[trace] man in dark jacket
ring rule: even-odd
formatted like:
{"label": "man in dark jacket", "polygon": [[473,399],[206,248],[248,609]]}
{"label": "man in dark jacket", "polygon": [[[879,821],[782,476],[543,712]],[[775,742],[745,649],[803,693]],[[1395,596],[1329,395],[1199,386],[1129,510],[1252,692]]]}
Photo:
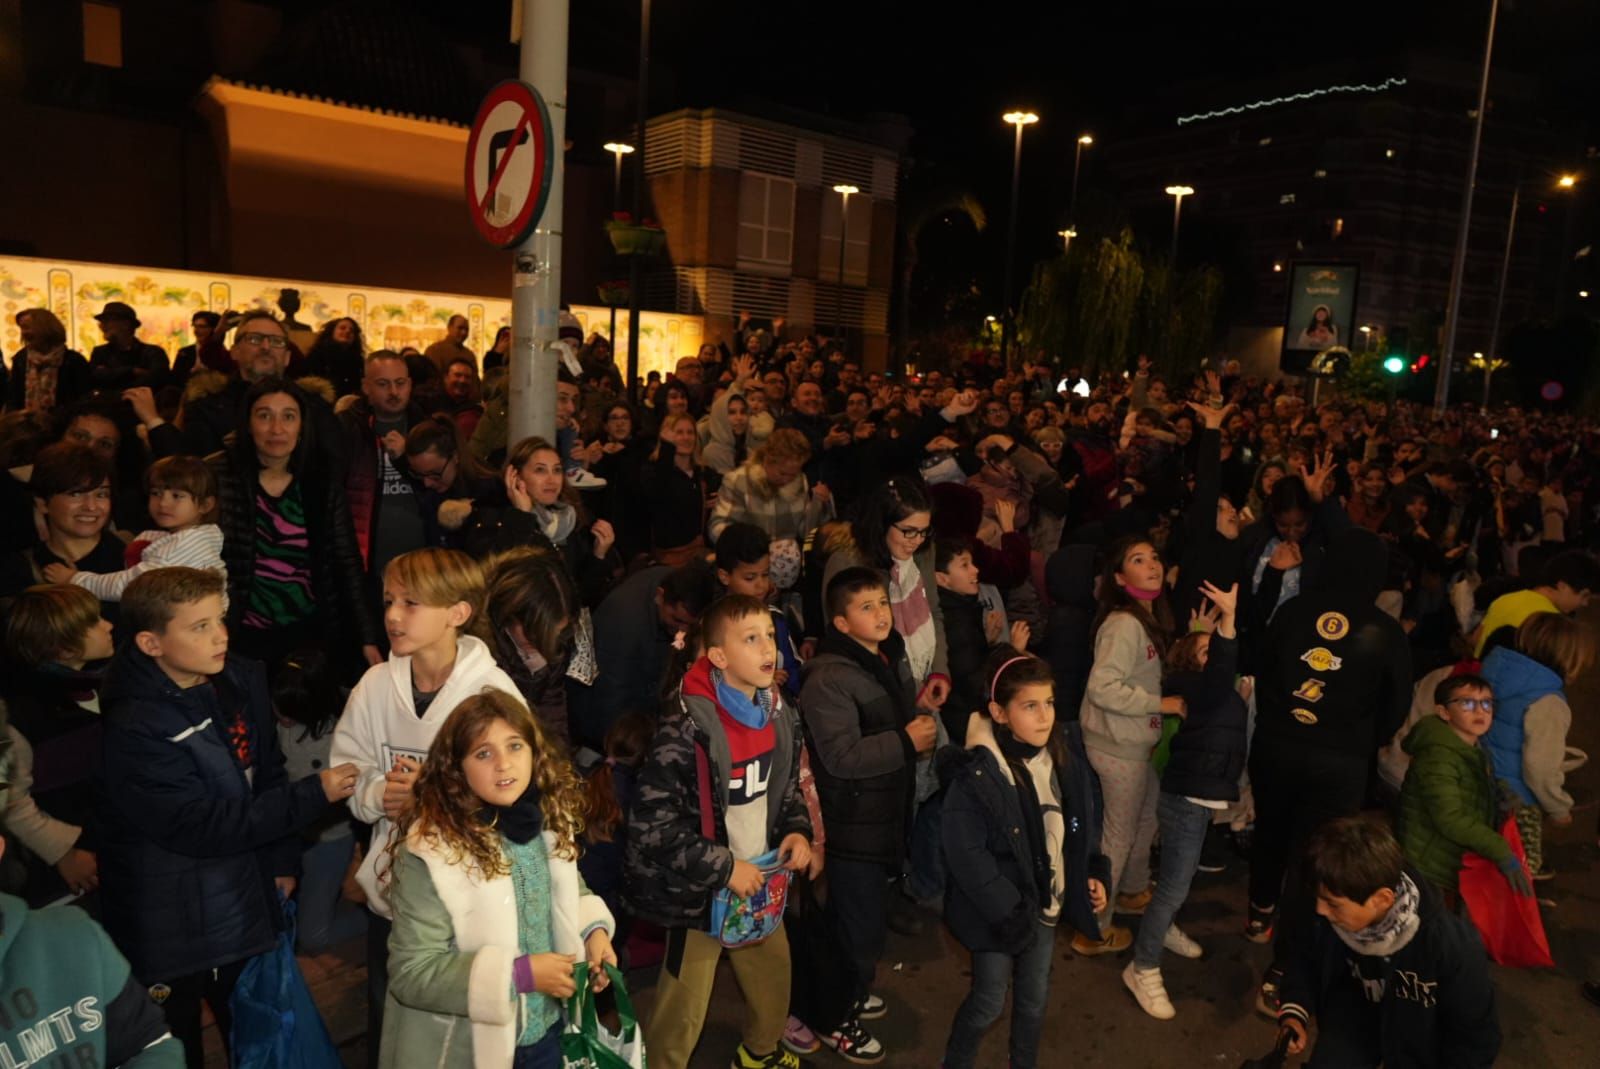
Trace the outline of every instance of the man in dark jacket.
{"label": "man in dark jacket", "polygon": [[1376,607],[1375,600],[1385,576],[1386,548],[1380,537],[1359,527],[1337,534],[1328,547],[1320,582],[1284,606],[1268,634],[1256,683],[1258,710],[1249,768],[1257,815],[1252,849],[1248,937],[1260,943],[1272,938],[1274,909],[1279,906],[1274,967],[1263,986],[1263,999],[1271,1009],[1283,963],[1305,937],[1312,918],[1310,904],[1298,893],[1302,883],[1286,869],[1299,847],[1321,823],[1359,811],[1375,751],[1392,737],[1405,718],[1412,694],[1409,646],[1399,623]]}
{"label": "man in dark jacket", "polygon": [[1300,1054],[1307,1046],[1309,1020],[1317,1018],[1317,1041],[1309,1067],[1384,1067],[1388,1069],[1472,1069],[1494,1065],[1502,1043],[1485,951],[1469,921],[1448,912],[1431,884],[1405,869],[1400,846],[1384,827],[1359,817],[1347,817],[1325,824],[1311,840],[1306,863],[1316,884],[1318,920],[1310,938],[1290,961],[1277,1023],[1291,1033],[1290,1054]]}
{"label": "man in dark jacket", "polygon": [[383,349],[367,355],[361,386],[363,397],[337,416],[342,434],[342,451],[348,461],[345,489],[371,595],[380,594],[384,568],[392,558],[426,545],[426,527],[421,506],[421,488],[405,460],[405,437],[411,427],[428,417],[413,401],[407,364],[398,354]]}
{"label": "man in dark jacket", "polygon": [[97,388],[120,390],[136,386],[159,387],[164,384],[170,365],[167,353],[159,347],[138,340],[136,332],[141,323],[133,309],[123,302],[115,301],[106,304],[102,312],[95,315],[107,342],[92,349],[89,359],[91,378]]}
{"label": "man in dark jacket", "polygon": [[228,658],[220,576],[193,568],[156,569],[135,579],[123,592],[122,617],[131,639],[113,661],[102,699],[107,712],[101,878],[106,928],[164,1009],[173,1034],[183,1042],[189,1069],[202,1069],[201,1001],[207,1002],[223,1036],[229,1033],[231,991],[248,959],[274,947],[282,920],[276,897],[293,893],[299,869],[299,832],[355,789],[356,767],[347,764],[287,783],[264,673],[257,662]]}
{"label": "man in dark jacket", "polygon": [[1045,570],[1046,584],[1052,603],[1045,640],[1045,658],[1051,666],[1055,681],[1057,715],[1065,721],[1077,721],[1093,660],[1094,623],[1098,609],[1095,597],[1096,565],[1096,546],[1088,544],[1064,545],[1049,557]]}

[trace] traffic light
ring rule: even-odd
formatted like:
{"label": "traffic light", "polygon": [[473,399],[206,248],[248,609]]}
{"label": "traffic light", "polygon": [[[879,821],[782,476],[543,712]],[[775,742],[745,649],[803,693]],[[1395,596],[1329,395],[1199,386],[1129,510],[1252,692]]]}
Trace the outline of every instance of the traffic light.
{"label": "traffic light", "polygon": [[1410,364],[1409,351],[1409,330],[1407,326],[1399,325],[1391,328],[1385,340],[1387,354],[1382,363],[1383,370],[1392,375],[1399,375],[1405,372]]}
{"label": "traffic light", "polygon": [[1384,370],[1392,375],[1398,375],[1402,373],[1406,370],[1407,364],[1404,357],[1396,353],[1385,358],[1382,365]]}

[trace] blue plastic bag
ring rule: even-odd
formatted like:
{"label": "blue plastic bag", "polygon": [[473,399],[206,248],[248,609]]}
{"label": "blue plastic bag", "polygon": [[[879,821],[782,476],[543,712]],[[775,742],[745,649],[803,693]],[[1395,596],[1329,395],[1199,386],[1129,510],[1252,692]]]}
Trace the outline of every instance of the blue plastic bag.
{"label": "blue plastic bag", "polygon": [[230,1000],[233,1018],[230,1039],[232,1069],[342,1069],[342,1063],[295,958],[296,907],[292,901],[282,901],[286,930],[281,933],[276,947],[248,961],[241,973]]}

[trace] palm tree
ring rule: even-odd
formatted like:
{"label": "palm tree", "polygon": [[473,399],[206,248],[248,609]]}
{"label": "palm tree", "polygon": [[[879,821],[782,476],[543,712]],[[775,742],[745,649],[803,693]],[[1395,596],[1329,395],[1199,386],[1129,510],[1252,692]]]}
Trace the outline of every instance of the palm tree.
{"label": "palm tree", "polygon": [[976,196],[965,190],[945,186],[930,188],[915,192],[902,202],[899,217],[899,241],[898,310],[894,349],[902,360],[908,350],[911,333],[910,314],[912,279],[918,263],[920,236],[928,224],[952,214],[964,215],[978,232],[986,228],[986,212]]}

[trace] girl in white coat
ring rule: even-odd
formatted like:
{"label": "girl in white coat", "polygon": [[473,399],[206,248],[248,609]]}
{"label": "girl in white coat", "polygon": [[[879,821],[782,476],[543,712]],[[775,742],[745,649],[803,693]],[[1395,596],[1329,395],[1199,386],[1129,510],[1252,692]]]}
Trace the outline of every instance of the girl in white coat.
{"label": "girl in white coat", "polygon": [[617,963],[610,940],[614,920],[601,899],[587,890],[575,865],[587,799],[569,760],[550,743],[534,718],[511,693],[491,690],[464,700],[439,729],[415,786],[414,806],[400,822],[402,840],[394,852],[388,1000],[380,1050],[380,1067],[472,1067],[476,1069],[560,1069],[561,1001],[575,991],[574,971],[582,957],[598,990],[606,985],[604,965]]}

